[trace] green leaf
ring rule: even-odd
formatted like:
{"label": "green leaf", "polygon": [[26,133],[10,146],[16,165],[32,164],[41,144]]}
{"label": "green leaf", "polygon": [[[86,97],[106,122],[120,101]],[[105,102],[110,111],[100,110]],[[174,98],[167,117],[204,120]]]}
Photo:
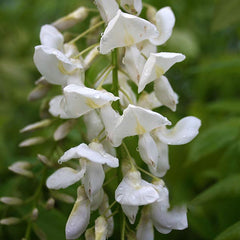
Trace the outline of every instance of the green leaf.
{"label": "green leaf", "polygon": [[239,0],[227,0],[229,1],[222,0],[218,0],[216,5],[215,12],[215,16],[212,23],[212,28],[214,31],[223,30],[232,25],[240,22],[240,16],[239,11],[240,13],[240,7]]}
{"label": "green leaf", "polygon": [[240,101],[238,100],[221,100],[219,101],[218,101],[208,104],[207,109],[213,112],[221,112],[225,113],[240,114]]}
{"label": "green leaf", "polygon": [[238,221],[238,222],[234,224],[218,235],[214,240],[239,240],[240,238],[240,221]]}
{"label": "green leaf", "polygon": [[63,214],[55,209],[48,210],[41,208],[39,212],[39,216],[37,220],[36,224],[46,235],[48,240],[49,239],[53,239],[64,240],[65,238],[65,226],[67,219]]}
{"label": "green leaf", "polygon": [[240,175],[233,175],[233,176],[226,178],[218,182],[203,192],[194,199],[192,200],[191,205],[197,205],[206,203],[211,201],[223,199],[230,197],[232,198],[235,197],[239,197],[240,195],[240,184],[239,186],[240,179]]}
{"label": "green leaf", "polygon": [[209,128],[202,132],[200,128],[200,133],[196,140],[194,142],[190,151],[188,159],[187,164],[194,162],[196,162],[203,157],[216,151],[230,144],[237,138],[239,134],[240,121],[237,117],[236,119],[232,119],[219,124],[217,124]]}

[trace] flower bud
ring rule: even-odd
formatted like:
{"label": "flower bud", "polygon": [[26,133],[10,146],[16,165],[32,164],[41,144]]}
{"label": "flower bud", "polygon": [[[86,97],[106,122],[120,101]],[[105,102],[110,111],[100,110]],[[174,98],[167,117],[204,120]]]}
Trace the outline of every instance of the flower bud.
{"label": "flower bud", "polygon": [[68,219],[65,230],[66,235],[66,239],[75,239],[81,236],[81,235],[86,229],[89,223],[90,217],[90,202],[85,193],[84,187],[80,186],[77,191],[78,191],[78,194],[77,199],[74,205],[71,213]]}
{"label": "flower bud", "polygon": [[157,9],[155,7],[148,5],[147,8],[147,13],[146,11],[147,18],[151,23],[156,24],[156,17]]}
{"label": "flower bud", "polygon": [[19,144],[19,147],[27,147],[43,143],[46,139],[42,137],[32,137],[34,138],[30,138],[23,141]]}
{"label": "flower bud", "polygon": [[55,203],[55,199],[53,198],[49,198],[46,204],[47,211],[48,210],[52,210],[50,209],[54,208]]}
{"label": "flower bud", "polygon": [[20,205],[24,202],[19,198],[11,197],[2,197],[0,198],[0,202],[1,202],[8,205]]}
{"label": "flower bud", "polygon": [[54,140],[57,141],[58,141],[66,137],[73,127],[76,122],[76,120],[72,119],[74,120],[69,120],[65,122],[58,127],[54,133]]}
{"label": "flower bud", "polygon": [[53,23],[51,24],[58,29],[58,30],[63,31],[74,26],[76,24],[85,20],[88,15],[88,10],[84,7],[80,7],[66,16],[59,19]]}
{"label": "flower bud", "polygon": [[39,212],[40,211],[36,208],[34,208],[31,214],[31,218],[33,221],[37,220]]}
{"label": "flower bud", "polygon": [[74,198],[71,196],[70,195],[58,192],[52,192],[52,194],[54,198],[59,200],[63,202],[71,204],[74,203]]}
{"label": "flower bud", "polygon": [[28,96],[28,100],[30,101],[34,101],[42,99],[44,97],[45,97],[49,90],[51,86],[50,85],[46,80],[44,77],[40,77],[42,78],[38,79],[35,83],[37,86],[32,90]]}
{"label": "flower bud", "polygon": [[8,217],[10,218],[5,218],[0,220],[0,224],[5,225],[14,225],[19,223],[20,221],[20,219],[15,217]]}
{"label": "flower bud", "polygon": [[31,164],[29,162],[23,161],[19,161],[15,163],[8,167],[9,170],[20,175],[21,175],[32,178],[34,176],[32,172],[28,170],[27,169],[31,167]]}
{"label": "flower bud", "polygon": [[49,159],[45,156],[40,154],[37,154],[37,158],[44,164],[47,166],[52,166],[52,164]]}
{"label": "flower bud", "polygon": [[95,233],[93,228],[89,228],[91,229],[87,229],[85,233],[85,239],[88,240],[95,240]]}
{"label": "flower bud", "polygon": [[50,119],[44,119],[44,120],[31,124],[27,125],[27,126],[20,130],[20,133],[31,131],[41,128],[43,128],[49,126],[52,122],[52,120]]}
{"label": "flower bud", "polygon": [[98,217],[95,221],[95,240],[105,240],[107,237],[107,232],[108,228],[107,227],[107,223],[106,219],[102,216]]}

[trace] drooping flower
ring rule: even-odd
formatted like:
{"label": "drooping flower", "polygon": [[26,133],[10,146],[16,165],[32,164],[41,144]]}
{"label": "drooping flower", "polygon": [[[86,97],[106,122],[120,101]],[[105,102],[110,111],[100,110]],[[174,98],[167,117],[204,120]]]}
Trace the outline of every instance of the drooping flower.
{"label": "drooping flower", "polygon": [[72,44],[63,44],[64,40],[63,36],[56,28],[51,25],[44,25],[41,29],[40,38],[42,45],[36,46],[34,56],[34,62],[39,71],[48,82],[52,84],[62,85],[64,86],[70,83],[74,83],[76,84],[83,85],[84,79],[84,70],[81,61],[72,57],[78,53],[77,48]]}
{"label": "drooping flower", "polygon": [[120,97],[116,97],[111,93],[104,90],[96,90],[82,86],[77,85],[73,84],[69,84],[71,85],[66,86],[63,90],[64,95],[60,96],[57,96],[51,100],[49,112],[54,116],[58,116],[61,118],[77,118],[89,112],[94,109],[100,108],[107,103],[118,100]]}
{"label": "drooping flower", "polygon": [[105,54],[109,53],[113,48],[121,47],[130,46],[137,43],[149,38],[157,36],[158,32],[155,26],[149,22],[141,18],[125,13],[120,10],[119,9],[116,15],[109,23],[100,41],[100,53]]}
{"label": "drooping flower", "polygon": [[176,63],[182,61],[186,58],[183,54],[177,53],[163,52],[159,52],[161,53],[151,53],[150,56],[146,62],[144,66],[138,87],[138,93],[139,93],[144,89],[147,84],[159,78],[172,66]]}
{"label": "drooping flower", "polygon": [[145,205],[155,202],[158,198],[159,197],[157,192],[153,186],[149,183],[144,180],[141,179],[141,176],[139,172],[134,169],[131,169],[124,177],[123,179],[117,188],[115,192],[115,197],[116,201],[120,203],[124,212],[128,217],[131,223],[134,223],[138,209],[138,206]]}
{"label": "drooping flower", "polygon": [[163,117],[162,115],[152,111],[139,107],[129,104],[127,108],[124,111],[122,116],[120,116],[108,105],[102,108],[101,109],[101,114],[105,127],[107,136],[113,146],[118,147],[121,143],[123,138],[130,136],[138,135],[142,135],[145,133],[149,132],[158,127],[164,125],[169,125],[171,124],[166,117]]}

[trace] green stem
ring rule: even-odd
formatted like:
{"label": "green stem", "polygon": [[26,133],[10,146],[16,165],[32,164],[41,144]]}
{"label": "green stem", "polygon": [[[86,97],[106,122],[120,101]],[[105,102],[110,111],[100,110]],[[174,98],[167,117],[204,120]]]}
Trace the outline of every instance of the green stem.
{"label": "green stem", "polygon": [[[118,92],[119,88],[118,81],[118,55],[117,48],[115,48],[112,52],[112,64],[114,67],[112,71],[112,80],[113,78],[112,85],[112,91],[115,96],[119,96]],[[119,99],[118,101],[113,102],[113,108],[119,112],[121,115],[122,111],[120,105]]]}
{"label": "green stem", "polygon": [[137,165],[137,169],[138,169],[147,175],[151,177],[155,180],[159,181],[159,178],[158,178],[145,170],[138,166]]}
{"label": "green stem", "polygon": [[94,44],[88,47],[72,58],[78,58],[82,55],[89,51],[97,46],[99,46],[99,43],[95,43],[97,44]]}
{"label": "green stem", "polygon": [[102,25],[104,22],[105,21],[102,21],[98,23],[85,31],[70,41],[69,44],[73,44],[74,43],[86,35],[90,32],[94,30],[98,27]]}

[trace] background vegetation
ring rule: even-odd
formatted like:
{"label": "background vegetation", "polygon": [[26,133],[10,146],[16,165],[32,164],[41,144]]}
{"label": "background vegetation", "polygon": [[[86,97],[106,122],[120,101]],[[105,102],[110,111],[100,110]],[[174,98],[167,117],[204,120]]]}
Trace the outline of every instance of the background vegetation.
{"label": "background vegetation", "polygon": [[[164,0],[160,1],[150,0],[146,1],[158,7],[171,6],[176,16],[176,23],[172,37],[159,51],[174,51],[184,53],[187,57],[184,63],[178,64],[168,72],[168,76],[174,89],[180,95],[180,101],[176,112],[172,113],[166,108],[159,109],[161,113],[174,122],[187,115],[197,116],[203,121],[199,136],[192,143],[182,146],[171,146],[170,151],[170,159],[171,169],[164,178],[170,190],[171,204],[177,204],[183,202],[188,202],[188,210],[189,228],[183,231],[174,231],[167,235],[156,234],[156,239],[214,240],[240,240],[240,223],[239,219],[240,207],[240,124],[240,27],[240,9],[239,0],[200,0]],[[36,158],[36,153],[43,153],[48,145],[40,145],[30,148],[18,148],[18,144],[30,135],[20,135],[19,130],[28,124],[40,120],[39,110],[41,102],[27,102],[27,96],[34,86],[34,81],[40,76],[35,67],[32,60],[35,45],[39,45],[39,33],[41,25],[52,22],[81,5],[92,5],[89,0],[73,0],[69,1],[45,0],[0,0],[0,94],[1,101],[0,114],[0,196],[16,196],[26,199],[34,193],[41,179],[42,167]],[[44,203],[49,197],[48,191],[43,187],[44,193],[40,196],[42,200],[39,217],[32,227],[31,239],[59,239],[64,239],[64,226],[72,205],[57,200],[54,210],[46,210]],[[34,167],[35,178],[30,181],[7,170],[8,166],[17,161],[30,161]],[[0,239],[19,239],[25,235],[27,223],[23,222],[10,227],[0,226]],[[0,202],[0,219],[10,216],[22,216],[31,210],[32,206],[8,207]],[[72,132],[65,141],[77,142],[81,140],[77,134]],[[75,197],[75,185],[67,193]],[[74,29],[80,32],[86,27],[81,24]],[[41,134],[50,135],[49,131]]]}

